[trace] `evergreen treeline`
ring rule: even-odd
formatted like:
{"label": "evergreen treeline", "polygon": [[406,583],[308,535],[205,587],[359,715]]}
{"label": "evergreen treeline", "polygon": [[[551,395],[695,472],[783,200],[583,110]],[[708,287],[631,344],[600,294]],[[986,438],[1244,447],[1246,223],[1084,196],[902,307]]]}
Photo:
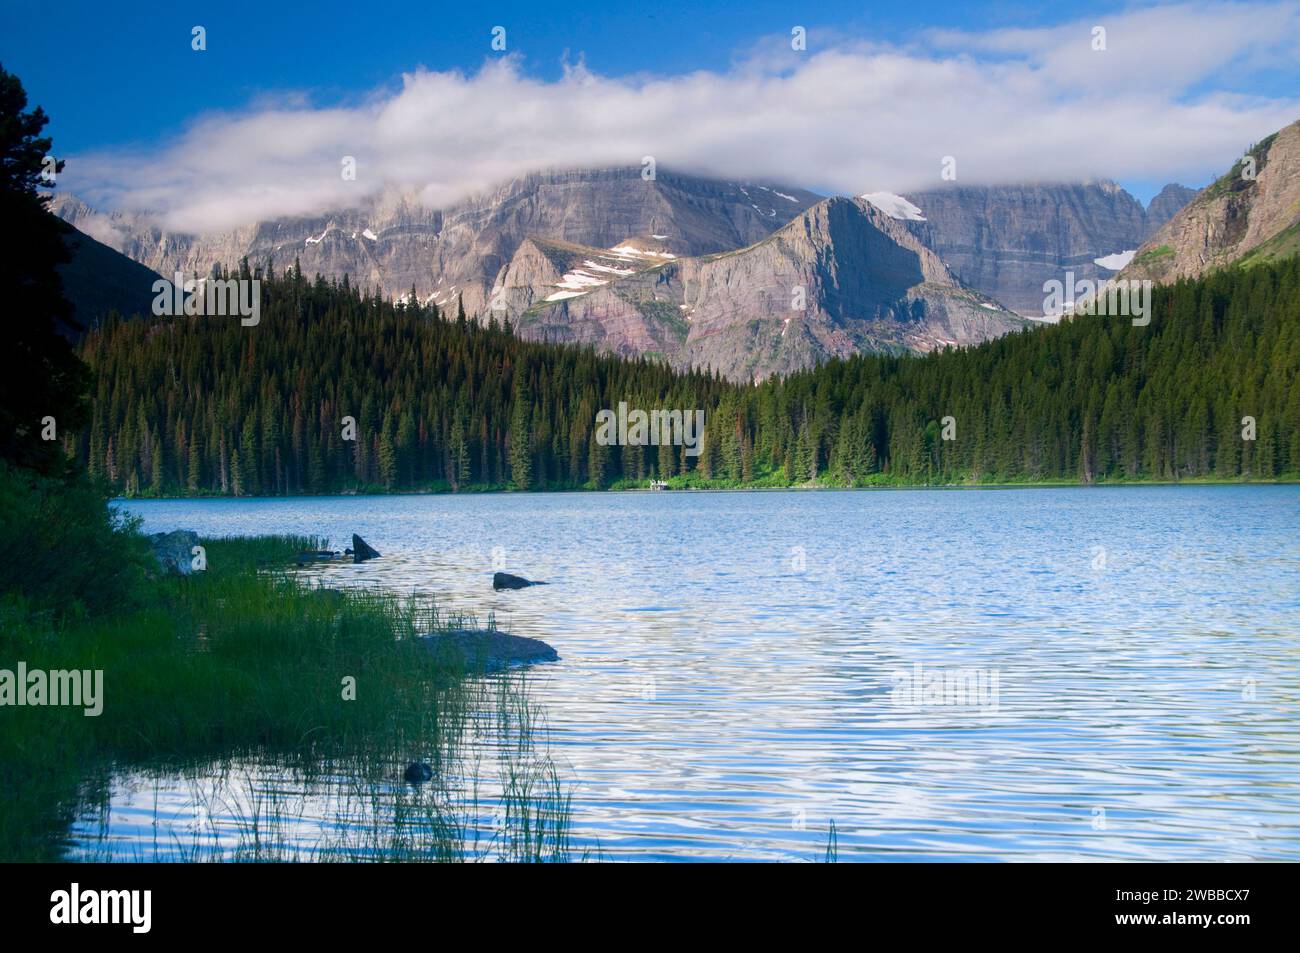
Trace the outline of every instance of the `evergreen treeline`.
{"label": "evergreen treeline", "polygon": [[248,273],[246,262],[238,277],[262,279],[261,323],[243,328],[238,317],[199,316],[127,321],[111,319],[84,341],[82,355],[96,373],[91,425],[76,438],[75,450],[90,472],[128,495],[207,493],[262,495],[336,492],[352,488],[495,488],[548,489],[607,484],[625,472],[638,478],[672,469],[672,462],[634,448],[604,447],[593,440],[596,411],[624,399],[636,405],[715,403],[728,384],[704,374],[680,375],[650,360],[627,361],[582,349],[517,340],[509,327],[448,318],[433,306],[393,304],[348,285],[306,280],[297,267],[282,276]]}
{"label": "evergreen treeline", "polygon": [[[652,360],[622,360],[586,349],[522,341],[509,328],[381,300],[348,285],[306,280],[297,268],[282,276],[263,276],[262,323],[245,329],[235,317],[192,317],[108,322],[84,341],[83,356],[96,373],[92,424],[67,445],[93,473],[126,494],[293,494],[362,489],[577,488],[658,477],[715,485],[833,484],[1275,477],[1300,470],[1300,259],[1272,266],[1227,270],[1155,291],[1151,324],[1139,328],[1123,317],[1085,317],[1008,336],[978,347],[917,357],[861,356],[756,386],[730,384],[706,373],[677,373]],[[704,452],[692,458],[679,447],[603,447],[595,441],[595,413],[623,401],[640,408],[705,409]],[[345,416],[356,419],[356,440],[343,440]],[[1243,438],[1244,416],[1254,420],[1254,439]]]}

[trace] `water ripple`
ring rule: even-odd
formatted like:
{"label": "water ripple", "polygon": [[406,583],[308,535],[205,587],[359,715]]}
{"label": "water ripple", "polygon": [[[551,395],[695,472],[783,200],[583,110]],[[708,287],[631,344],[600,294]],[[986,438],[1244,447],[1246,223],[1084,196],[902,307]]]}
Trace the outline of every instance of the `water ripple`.
{"label": "water ripple", "polygon": [[[1271,860],[1300,858],[1300,645],[1300,487],[1198,487],[947,492],[576,494],[137,502],[130,505],[152,531],[184,527],[211,534],[278,532],[325,534],[340,548],[356,531],[387,555],[371,563],[312,568],[327,586],[377,585],[434,596],[444,609],[466,611],[556,646],[562,661],[536,669],[532,694],[545,714],[551,751],[574,793],[574,840],[614,859],[818,859],[835,822],[841,860]],[[544,587],[496,594],[489,584],[494,567],[550,582]]]}

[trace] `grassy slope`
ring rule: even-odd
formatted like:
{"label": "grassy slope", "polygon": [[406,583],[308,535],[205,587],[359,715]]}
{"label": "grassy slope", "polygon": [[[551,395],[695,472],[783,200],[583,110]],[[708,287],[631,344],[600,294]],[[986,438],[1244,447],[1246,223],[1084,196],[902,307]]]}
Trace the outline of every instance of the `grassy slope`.
{"label": "grassy slope", "polygon": [[1300,222],[1297,222],[1249,252],[1237,263],[1243,267],[1251,267],[1259,264],[1273,262],[1300,254]]}

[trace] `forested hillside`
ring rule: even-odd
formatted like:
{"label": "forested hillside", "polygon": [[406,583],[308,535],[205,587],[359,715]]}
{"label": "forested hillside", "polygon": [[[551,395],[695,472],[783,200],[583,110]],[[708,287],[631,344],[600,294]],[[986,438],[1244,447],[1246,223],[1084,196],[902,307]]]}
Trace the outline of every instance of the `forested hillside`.
{"label": "forested hillside", "polygon": [[[92,424],[67,445],[92,471],[126,494],[291,494],[367,489],[596,488],[655,476],[704,485],[931,483],[1055,480],[1270,479],[1300,471],[1300,261],[1279,264],[1220,273],[1156,290],[1151,324],[1137,328],[1125,317],[1082,317],[964,349],[916,357],[860,356],[758,386],[732,385],[706,373],[678,374],[650,360],[625,361],[570,347],[525,342],[503,327],[384,301],[348,285],[306,280],[298,271],[264,279],[261,324],[243,328],[237,318],[189,317],[108,322],[84,341],[83,356],[96,373]],[[705,409],[705,451],[697,458],[670,447],[604,447],[595,442],[595,413],[623,402],[644,409]],[[356,440],[344,440],[345,416],[356,421]],[[1255,439],[1243,439],[1243,417],[1254,418]]]}

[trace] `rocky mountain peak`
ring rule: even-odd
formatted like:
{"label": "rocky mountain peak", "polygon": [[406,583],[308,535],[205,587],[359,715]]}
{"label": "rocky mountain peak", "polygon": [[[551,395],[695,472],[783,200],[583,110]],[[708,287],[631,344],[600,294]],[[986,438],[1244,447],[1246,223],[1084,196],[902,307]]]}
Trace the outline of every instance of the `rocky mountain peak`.
{"label": "rocky mountain peak", "polygon": [[1021,314],[1035,317],[1043,315],[1043,283],[1073,271],[1078,279],[1112,276],[1151,230],[1146,211],[1132,195],[1112,181],[1102,180],[1079,184],[1040,184],[985,186],[951,185],[909,195],[906,200],[919,211],[904,223],[968,285],[992,297]]}
{"label": "rocky mountain peak", "polygon": [[1175,183],[1171,183],[1164,186],[1158,194],[1152,198],[1146,209],[1148,228],[1148,237],[1157,230],[1195,197],[1197,190]]}
{"label": "rocky mountain peak", "polygon": [[1296,122],[1263,140],[1214,183],[1196,195],[1192,201],[1172,217],[1145,242],[1120,276],[1127,279],[1166,282],[1197,277],[1209,270],[1238,262],[1247,263],[1300,253],[1300,122]]}

